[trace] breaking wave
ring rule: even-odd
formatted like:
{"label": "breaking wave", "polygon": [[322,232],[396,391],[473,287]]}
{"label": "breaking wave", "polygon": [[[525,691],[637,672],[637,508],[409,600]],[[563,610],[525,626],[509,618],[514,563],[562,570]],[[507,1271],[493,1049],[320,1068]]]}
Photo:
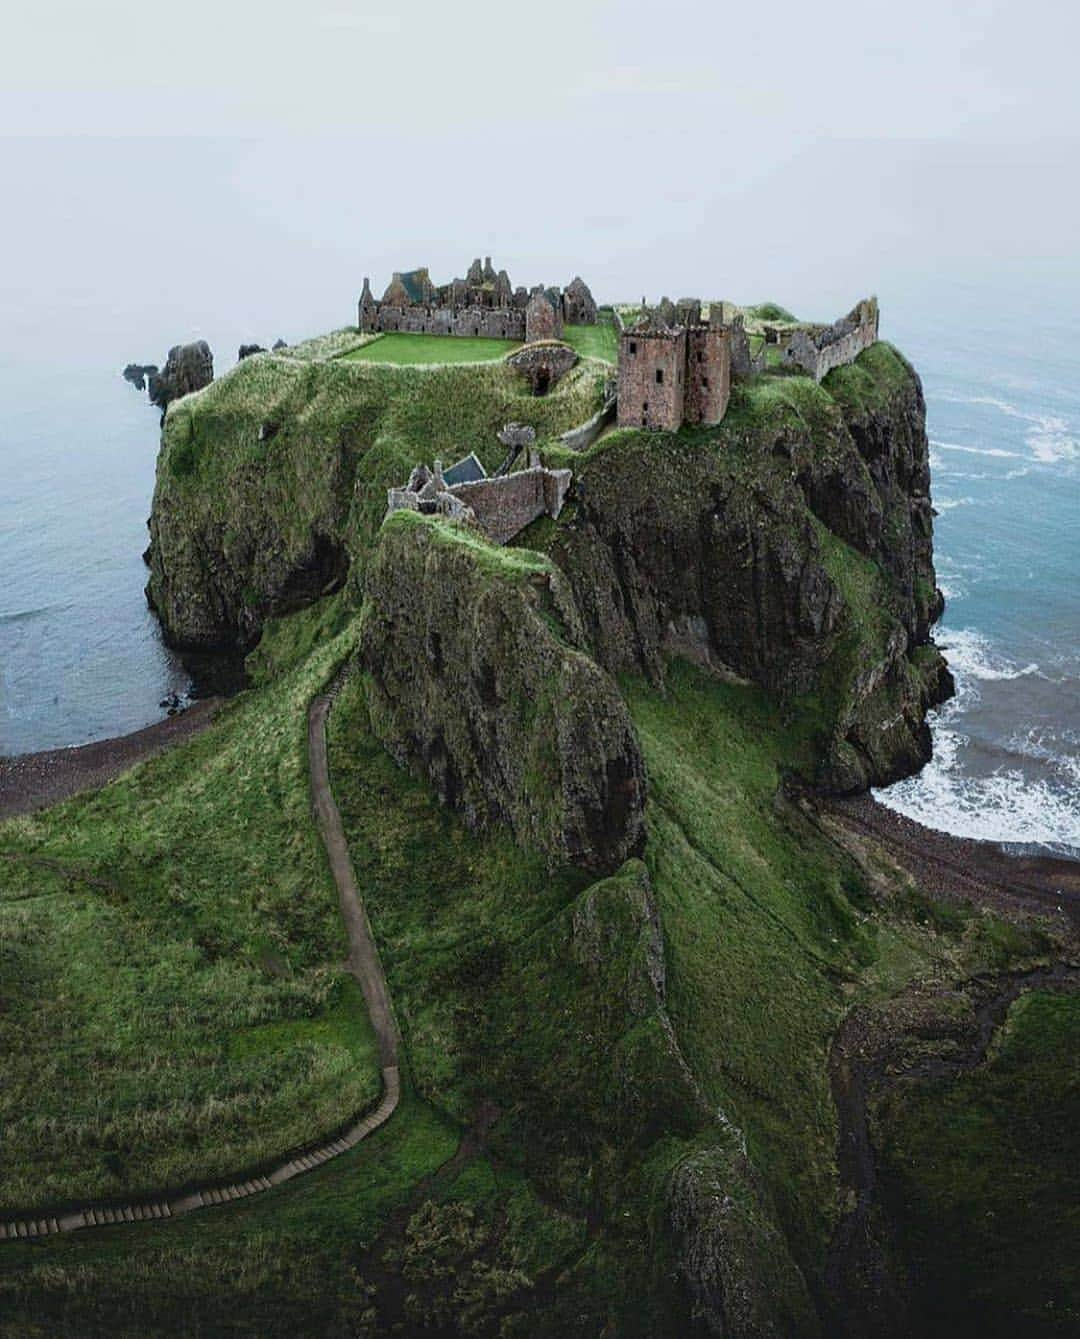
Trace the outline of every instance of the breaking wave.
{"label": "breaking wave", "polygon": [[930,717],[934,747],[932,759],[919,774],[874,793],[885,806],[931,828],[962,837],[1036,848],[1062,855],[1080,856],[1080,734],[1068,729],[1060,733],[1044,727],[1015,731],[997,752],[1002,762],[989,773],[975,774],[966,766],[965,753],[972,741],[963,728],[963,717],[982,697],[980,685],[1029,677],[1048,678],[1035,662],[1020,666],[995,650],[988,638],[974,629],[943,630],[939,642],[955,676],[957,695]]}

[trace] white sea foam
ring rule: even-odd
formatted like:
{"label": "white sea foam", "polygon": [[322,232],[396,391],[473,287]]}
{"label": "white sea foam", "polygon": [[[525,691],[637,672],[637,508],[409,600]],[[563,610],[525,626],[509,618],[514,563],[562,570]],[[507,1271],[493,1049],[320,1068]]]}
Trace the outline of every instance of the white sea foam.
{"label": "white sea foam", "polygon": [[[1009,402],[993,396],[967,396],[942,392],[937,398],[953,402],[987,406],[1028,425],[1024,440],[1034,458],[1041,463],[1055,463],[1080,459],[1080,439],[1076,435],[1076,429],[1064,418],[1058,415],[1026,412]],[[1009,456],[1018,454],[997,448],[980,448],[942,442],[931,442],[942,449],[972,452],[978,454]]]}
{"label": "white sea foam", "polygon": [[968,497],[953,498],[943,497],[937,497],[933,500],[935,508],[940,511],[948,511],[956,509],[960,507],[973,504],[975,499]]}
{"label": "white sea foam", "polygon": [[942,629],[937,638],[937,643],[958,679],[981,681],[1010,680],[1040,673],[1039,666],[1034,662],[1022,667],[996,650],[988,637],[973,628]]}
{"label": "white sea foam", "polygon": [[[964,767],[964,752],[971,739],[962,730],[963,715],[982,698],[979,684],[1034,675],[1044,676],[1036,663],[1020,666],[996,650],[986,636],[973,628],[942,631],[937,641],[948,660],[956,681],[957,695],[931,716],[934,750],[932,759],[918,775],[875,793],[884,805],[934,829],[965,837],[998,842],[1039,845],[1056,851],[1073,853],[1080,848],[1080,753],[1072,751],[1080,741],[1069,729],[1056,736],[1045,730],[1016,731],[1007,746],[1021,766],[1003,765],[988,775],[972,776]],[[1023,759],[1038,761],[1050,775],[1035,778],[1023,771]]]}
{"label": "white sea foam", "polygon": [[930,446],[943,450],[990,457],[1005,458],[1022,458],[1020,453],[1002,448],[987,448],[947,442],[937,439],[930,439]]}
{"label": "white sea foam", "polygon": [[939,727],[934,734],[935,756],[919,775],[876,793],[883,804],[929,827],[956,835],[998,842],[1036,844],[1063,851],[1080,849],[1080,806],[1066,788],[1029,778],[1021,769],[1003,768],[986,777],[968,776],[958,761],[960,738]]}

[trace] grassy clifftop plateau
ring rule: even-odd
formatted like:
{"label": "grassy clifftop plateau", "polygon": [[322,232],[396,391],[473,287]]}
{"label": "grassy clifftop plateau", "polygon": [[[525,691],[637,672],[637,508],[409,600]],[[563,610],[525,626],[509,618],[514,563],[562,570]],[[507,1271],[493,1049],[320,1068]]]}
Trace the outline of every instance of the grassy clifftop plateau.
{"label": "grassy clifftop plateau", "polygon": [[503,455],[496,433],[510,419],[533,423],[551,461],[572,466],[576,484],[562,521],[537,525],[519,543],[544,548],[569,577],[599,662],[610,670],[641,669],[655,678],[661,655],[672,648],[710,657],[785,697],[812,697],[818,702],[822,743],[819,779],[836,789],[856,789],[910,772],[928,757],[927,708],[951,690],[943,663],[927,642],[940,606],[933,570],[928,458],[921,387],[909,365],[888,345],[878,345],[818,386],[804,377],[771,374],[737,388],[720,428],[666,434],[611,432],[582,457],[565,451],[555,439],[598,408],[610,366],[584,358],[548,397],[532,398],[521,378],[503,363],[408,367],[348,360],[349,345],[333,340],[304,357],[265,354],[246,360],[217,383],[171,406],[164,428],[151,526],[149,595],[171,639],[188,648],[250,650],[267,622],[344,585],[347,604],[356,608],[389,486],[403,481],[417,460],[455,460],[473,449],[490,469]]}

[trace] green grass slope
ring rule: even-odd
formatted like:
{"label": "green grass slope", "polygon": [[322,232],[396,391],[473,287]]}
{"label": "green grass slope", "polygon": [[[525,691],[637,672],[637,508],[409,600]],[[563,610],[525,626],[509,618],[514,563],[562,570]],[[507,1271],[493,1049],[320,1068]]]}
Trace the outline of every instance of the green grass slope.
{"label": "green grass slope", "polygon": [[524,379],[501,361],[450,366],[403,366],[335,358],[307,362],[284,356],[261,355],[245,360],[218,382],[173,404],[165,422],[151,522],[150,593],[173,637],[196,646],[253,645],[265,620],[307,605],[350,571],[354,591],[386,507],[386,488],[403,484],[418,461],[452,463],[473,450],[490,470],[506,455],[497,435],[509,421],[530,422],[545,442],[586,420],[599,406],[609,368],[598,360],[584,359],[545,397],[533,398]]}
{"label": "green grass slope", "polygon": [[0,827],[0,1124],[4,1132],[0,1204],[9,1207],[164,1186],[235,1171],[334,1128],[378,1097],[381,1086],[362,997],[339,967],[346,950],[335,891],[310,814],[305,727],[306,704],[327,675],[334,654],[324,649],[289,677],[230,706],[205,734],[94,794]]}
{"label": "green grass slope", "polygon": [[[932,916],[902,888],[884,902],[798,809],[777,797],[782,772],[803,760],[806,734],[752,687],[720,682],[675,661],[662,693],[635,677],[622,682],[647,758],[651,784],[646,859],[597,884],[575,869],[550,870],[500,832],[478,838],[383,752],[368,725],[364,679],[351,679],[329,717],[331,777],[405,1037],[406,1099],[388,1127],[348,1157],[257,1201],[137,1233],[105,1233],[0,1252],[0,1300],[29,1325],[51,1316],[55,1334],[182,1333],[194,1321],[231,1335],[364,1335],[431,1328],[476,1335],[692,1334],[703,1305],[737,1333],[819,1333],[813,1310],[827,1240],[841,1208],[834,1166],[836,1131],[825,1062],[832,1031],[851,1004],[886,999],[916,979],[930,983],[1001,963],[982,915]],[[243,981],[223,1012],[194,972],[181,980],[185,1000],[203,1009],[205,1086],[224,1091],[249,1059],[302,1068],[313,1045],[368,1045],[340,992],[278,1000],[254,1026],[236,1012],[280,986],[313,980],[341,953],[336,913],[307,821],[282,823],[307,801],[301,781],[303,710],[356,630],[332,638],[333,608],[326,604],[275,629],[278,678],[234,705],[214,732],[91,799],[3,829],[5,863],[21,869],[43,856],[114,878],[147,923],[147,943],[126,965],[132,993],[149,994],[169,944],[209,942]],[[84,1029],[127,1038],[130,1013],[102,1014],[100,997],[73,997],[63,1024],[38,1046],[32,1065],[76,1066]],[[175,1164],[167,1120],[128,1153],[129,1181]],[[264,1109],[280,1140],[297,1107],[311,1111],[300,1080]],[[199,762],[207,823],[193,831],[188,763]],[[158,1066],[184,1064],[189,1029],[160,1040]],[[107,1069],[97,1075],[97,1101],[115,1102],[129,1079]],[[725,1302],[695,1270],[711,1258],[729,1271]],[[40,864],[20,892],[50,900],[53,874]],[[68,997],[79,971],[57,962],[50,990]],[[52,1098],[31,1081],[27,1063],[22,1097],[43,1112]],[[188,1156],[212,1165],[217,1151],[196,1141]],[[268,967],[267,944],[290,974]]]}

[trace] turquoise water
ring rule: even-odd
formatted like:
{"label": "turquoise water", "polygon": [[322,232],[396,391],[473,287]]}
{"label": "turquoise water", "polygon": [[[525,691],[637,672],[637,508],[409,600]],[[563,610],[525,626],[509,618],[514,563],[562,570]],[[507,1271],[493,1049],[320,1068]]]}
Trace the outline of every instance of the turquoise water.
{"label": "turquoise water", "polygon": [[[1027,307],[984,286],[953,287],[921,300],[908,289],[883,293],[883,335],[897,343],[919,368],[926,389],[932,456],[938,573],[949,604],[938,636],[956,675],[959,695],[934,718],[935,757],[919,777],[880,793],[884,802],[926,823],[958,834],[1080,853],[1080,380],[1076,373],[1077,304],[1054,292]],[[58,349],[47,312],[39,335],[0,344],[0,701],[0,753],[18,753],[121,734],[160,718],[164,697],[189,686],[183,668],[164,646],[143,597],[146,533],[157,444],[157,414],[118,374],[126,360],[161,360],[174,338],[209,337],[221,370],[231,364],[241,339],[309,334],[334,322],[293,295],[288,322],[194,324],[173,312],[167,296],[130,334],[123,315]]]}
{"label": "turquoise water", "polygon": [[956,676],[958,695],[932,718],[935,757],[919,776],[878,793],[883,802],[927,825],[962,835],[1080,855],[1080,366],[1075,294],[1052,292],[1006,299],[990,285],[950,291],[946,317],[921,319],[900,307],[885,333],[903,347],[922,373],[927,400],[936,526],[936,566],[948,609],[936,637]]}

